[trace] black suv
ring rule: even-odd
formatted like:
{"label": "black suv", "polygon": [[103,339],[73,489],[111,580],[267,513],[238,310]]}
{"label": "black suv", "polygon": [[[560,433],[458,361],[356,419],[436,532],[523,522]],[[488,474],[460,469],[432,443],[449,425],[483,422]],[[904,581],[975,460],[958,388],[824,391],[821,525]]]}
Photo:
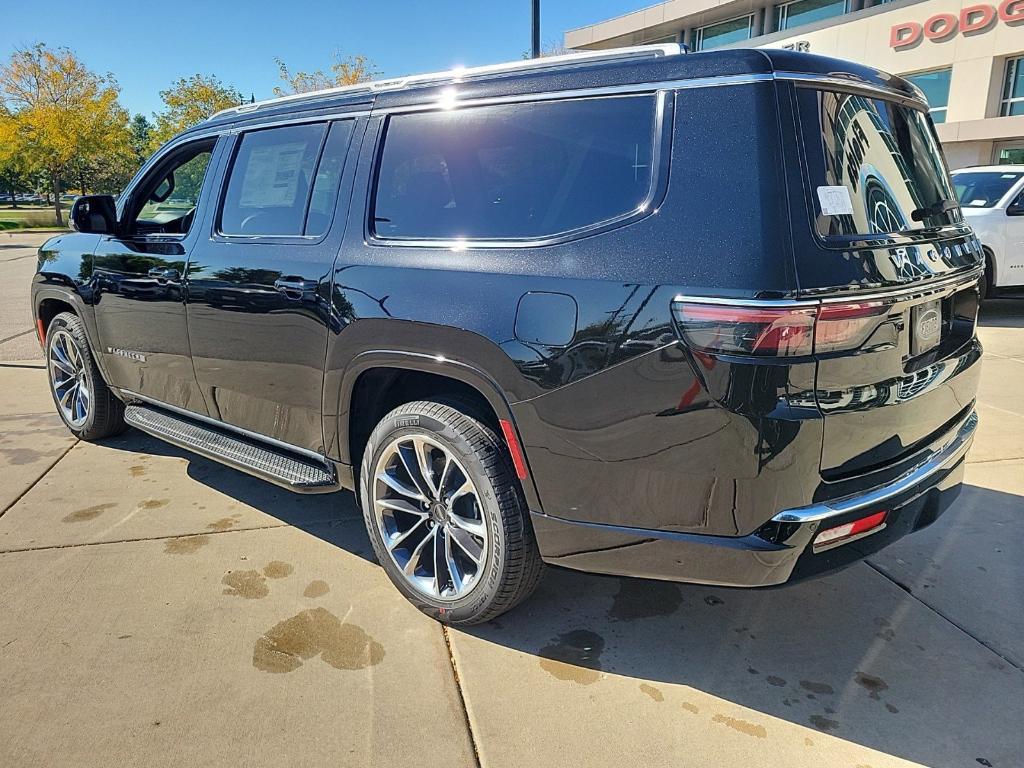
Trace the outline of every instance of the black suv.
{"label": "black suv", "polygon": [[74,232],[43,245],[31,297],[58,410],[72,432],[89,441],[137,428],[301,493],[356,490],[376,555],[398,588],[424,612],[454,625],[485,621],[514,606],[535,588],[543,562],[595,572],[746,587],[774,585],[848,564],[935,520],[957,493],[973,433],[981,348],[975,334],[982,250],[961,217],[922,92],[898,77],[844,62],[782,50],[733,50],[685,55],[674,45],[598,52],[387,81],[245,105],[221,113],[172,140],[151,158],[120,198],[85,197],[73,209]]}

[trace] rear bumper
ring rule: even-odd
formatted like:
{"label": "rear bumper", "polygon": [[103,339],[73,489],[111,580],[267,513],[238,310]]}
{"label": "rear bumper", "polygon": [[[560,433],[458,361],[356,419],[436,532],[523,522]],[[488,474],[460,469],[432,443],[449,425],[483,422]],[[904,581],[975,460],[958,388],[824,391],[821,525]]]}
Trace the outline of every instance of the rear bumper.
{"label": "rear bumper", "polygon": [[[544,560],[550,564],[591,572],[738,587],[770,586],[832,570],[856,562],[911,532],[930,524],[947,509],[960,491],[966,454],[972,444],[977,425],[977,414],[972,410],[920,463],[892,481],[846,496],[780,512],[754,533],[743,537],[715,536],[572,521],[534,513],[533,523]],[[811,543],[817,532],[883,510],[888,512],[884,526],[859,539],[816,553]]]}

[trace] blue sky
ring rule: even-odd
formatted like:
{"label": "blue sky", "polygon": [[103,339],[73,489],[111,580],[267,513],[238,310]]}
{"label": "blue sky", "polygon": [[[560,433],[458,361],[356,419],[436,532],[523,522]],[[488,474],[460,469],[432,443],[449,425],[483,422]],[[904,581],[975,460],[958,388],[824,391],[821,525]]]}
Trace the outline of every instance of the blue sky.
{"label": "blue sky", "polygon": [[[176,0],[170,2],[47,0],[10,3],[0,14],[0,58],[6,59],[13,49],[39,42],[72,48],[95,71],[112,73],[122,87],[121,101],[127,109],[148,115],[160,107],[158,92],[177,78],[197,73],[213,74],[258,99],[270,97],[278,79],[274,56],[284,59],[292,70],[326,68],[333,52],[368,55],[386,77],[516,59],[529,48],[530,0],[471,1],[467,0],[333,0],[247,0],[243,2]],[[654,0],[542,0],[542,40],[561,42],[563,31],[651,4]]]}

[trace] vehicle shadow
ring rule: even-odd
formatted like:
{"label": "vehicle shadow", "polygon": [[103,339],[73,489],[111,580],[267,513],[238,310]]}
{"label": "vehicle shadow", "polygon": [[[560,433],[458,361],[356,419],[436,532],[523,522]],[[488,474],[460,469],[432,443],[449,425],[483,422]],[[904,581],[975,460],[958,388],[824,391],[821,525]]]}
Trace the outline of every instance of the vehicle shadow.
{"label": "vehicle shadow", "polygon": [[361,513],[351,492],[340,492],[325,494],[297,494],[165,442],[134,429],[121,435],[101,442],[106,447],[138,454],[177,458],[187,461],[186,472],[189,478],[286,524],[299,529],[345,551],[367,560],[373,561],[373,553],[366,534]]}
{"label": "vehicle shadow", "polygon": [[[524,605],[488,625],[462,630],[474,638],[535,656],[540,667],[558,677],[558,669],[543,661],[553,660],[629,678],[648,685],[662,683],[685,687],[890,754],[932,766],[973,765],[979,756],[994,765],[1019,764],[1024,744],[1013,754],[1004,750],[1024,718],[1024,677],[1014,664],[984,646],[929,606],[941,586],[933,583],[922,604],[915,596],[920,581],[899,584],[875,566],[862,563],[833,575],[777,589],[743,590],[596,576],[549,568],[538,593]],[[1005,545],[1004,571],[976,569],[977,546],[965,551],[948,540],[957,530],[943,517],[900,559],[914,575],[937,564],[955,574],[958,595],[1010,593],[995,611],[1008,617],[1023,615],[1024,597],[1010,585],[1020,583],[1024,535]],[[1020,496],[967,486],[955,511],[968,520],[975,511],[994,509],[1017,517],[1017,533],[1024,533]],[[571,709],[580,682],[567,681],[565,705]],[[949,561],[967,558],[958,571]],[[1011,531],[989,534],[1001,541]],[[668,701],[671,689],[657,692]],[[586,692],[577,701],[585,707]]]}
{"label": "vehicle shadow", "polygon": [[[1019,738],[1019,723],[1024,721],[1024,676],[1015,664],[986,647],[933,607],[942,588],[933,579],[926,595],[922,587],[936,563],[956,576],[956,587],[962,594],[1003,594],[997,612],[1024,617],[1024,595],[1012,588],[1024,562],[1024,498],[967,485],[956,507],[929,528],[903,541],[914,544],[880,566],[861,563],[836,574],[777,589],[745,590],[610,577],[549,568],[533,598],[487,625],[453,630],[455,641],[494,646],[487,653],[519,652],[476,668],[469,659],[459,670],[469,681],[493,668],[504,669],[492,683],[500,688],[503,675],[516,673],[513,663],[536,664],[565,687],[565,707],[586,706],[588,694],[581,676],[555,674],[551,661],[636,681],[637,686],[680,686],[909,760],[935,766],[975,764],[980,757],[995,766],[1015,764],[1020,755],[1006,750],[1007,739]],[[352,493],[300,496],[132,430],[104,444],[122,450],[188,459],[187,477],[365,560],[375,560]],[[976,568],[977,547],[966,550],[952,541],[960,526],[991,510],[1017,521],[1011,531],[996,525],[988,535],[1003,542],[1003,568]],[[660,726],[634,721],[636,728]]]}
{"label": "vehicle shadow", "polygon": [[1019,328],[1024,327],[1024,292],[1016,295],[1007,295],[985,301],[981,306],[979,312],[979,326],[984,327],[1009,328]]}

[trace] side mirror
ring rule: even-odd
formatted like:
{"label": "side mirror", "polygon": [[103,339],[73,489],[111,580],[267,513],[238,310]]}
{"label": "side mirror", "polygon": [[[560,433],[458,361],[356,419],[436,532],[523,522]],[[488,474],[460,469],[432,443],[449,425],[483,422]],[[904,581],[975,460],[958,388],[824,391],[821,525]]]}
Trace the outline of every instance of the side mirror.
{"label": "side mirror", "polygon": [[69,224],[73,230],[84,233],[105,234],[115,234],[117,226],[116,205],[112,195],[90,195],[77,198],[71,210]]}
{"label": "side mirror", "polygon": [[1006,208],[1006,216],[1024,216],[1024,204],[1019,202],[1015,202]]}

